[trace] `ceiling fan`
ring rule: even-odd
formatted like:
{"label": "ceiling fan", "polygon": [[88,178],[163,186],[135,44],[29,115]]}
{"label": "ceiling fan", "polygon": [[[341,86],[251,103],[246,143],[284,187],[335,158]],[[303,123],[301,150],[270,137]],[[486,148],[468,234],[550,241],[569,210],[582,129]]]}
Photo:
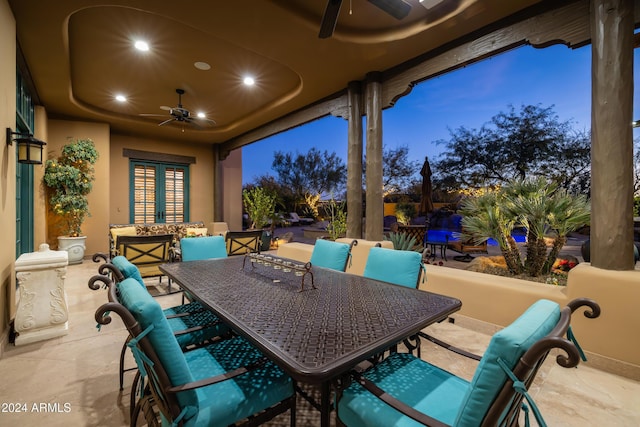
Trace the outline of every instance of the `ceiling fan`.
{"label": "ceiling fan", "polygon": [[[322,19],[320,27],[319,38],[323,39],[331,37],[335,29],[342,2],[342,0],[328,0]],[[366,0],[396,19],[400,20],[407,16],[411,9],[411,5],[403,0]]]}
{"label": "ceiling fan", "polygon": [[216,123],[214,120],[203,117],[193,116],[189,110],[183,107],[181,99],[182,95],[186,92],[182,89],[176,89],[176,93],[178,94],[178,103],[176,107],[161,106],[160,108],[169,112],[169,119],[166,115],[152,114],[140,114],[140,116],[149,117],[162,117],[166,119],[159,123],[158,126],[162,126],[174,122],[193,125],[198,128],[202,128],[215,125]]}

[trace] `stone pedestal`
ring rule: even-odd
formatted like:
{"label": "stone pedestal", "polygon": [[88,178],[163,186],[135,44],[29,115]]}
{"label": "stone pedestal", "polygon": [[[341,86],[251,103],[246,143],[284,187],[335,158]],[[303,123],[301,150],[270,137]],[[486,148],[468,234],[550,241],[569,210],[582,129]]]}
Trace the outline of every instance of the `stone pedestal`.
{"label": "stone pedestal", "polygon": [[68,253],[64,251],[50,251],[48,244],[41,244],[38,252],[22,254],[15,262],[15,267],[17,275],[19,299],[14,326],[16,333],[15,345],[22,345],[68,334],[68,312],[64,282],[68,260]]}

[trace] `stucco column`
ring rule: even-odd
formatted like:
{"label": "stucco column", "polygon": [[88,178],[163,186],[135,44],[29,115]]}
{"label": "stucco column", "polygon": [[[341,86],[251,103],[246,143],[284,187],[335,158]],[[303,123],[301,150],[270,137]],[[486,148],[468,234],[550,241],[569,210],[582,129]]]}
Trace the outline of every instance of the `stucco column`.
{"label": "stucco column", "polygon": [[382,74],[378,72],[367,73],[365,96],[366,113],[367,117],[366,142],[366,211],[365,236],[367,240],[383,240],[383,188],[382,155]]}
{"label": "stucco column", "polygon": [[224,222],[224,208],[223,210],[224,201],[223,168],[221,164],[222,160],[221,161],[220,145],[213,145],[213,155],[214,159],[213,164],[214,169],[212,186],[214,193],[213,199],[214,203],[213,210],[215,222]]}
{"label": "stucco column", "polygon": [[591,194],[592,209],[590,242],[591,262],[594,267],[611,270],[630,270],[634,268],[633,233],[633,153],[632,130],[633,72],[633,0],[591,0],[592,65],[592,120],[591,175],[592,179]]}
{"label": "stucco column", "polygon": [[347,226],[346,237],[357,239],[362,238],[362,219],[363,215],[362,208],[362,201],[363,143],[362,115],[361,100],[361,83],[358,81],[353,81],[348,84],[348,146],[347,169]]}

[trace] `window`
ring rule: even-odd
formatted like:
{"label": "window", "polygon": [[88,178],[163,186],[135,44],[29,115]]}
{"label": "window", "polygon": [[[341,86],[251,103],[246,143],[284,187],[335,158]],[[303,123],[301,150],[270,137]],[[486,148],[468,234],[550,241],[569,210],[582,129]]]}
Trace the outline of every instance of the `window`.
{"label": "window", "polygon": [[[17,160],[18,150],[16,150],[16,157],[15,161],[16,167],[16,258],[25,253],[32,252],[34,248],[34,174],[32,165],[20,163]],[[26,84],[18,68],[16,74],[16,131],[22,133],[34,133],[34,103]]]}
{"label": "window", "polygon": [[184,165],[137,161],[131,160],[131,177],[130,222],[135,223],[144,223],[185,222],[189,221],[188,204],[188,166]]}

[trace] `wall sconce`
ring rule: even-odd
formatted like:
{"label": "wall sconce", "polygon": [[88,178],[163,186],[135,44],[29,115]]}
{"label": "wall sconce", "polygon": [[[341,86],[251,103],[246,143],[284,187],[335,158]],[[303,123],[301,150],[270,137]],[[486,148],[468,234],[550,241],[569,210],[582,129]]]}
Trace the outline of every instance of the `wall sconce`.
{"label": "wall sconce", "polygon": [[[12,145],[13,141],[17,142],[18,160],[19,163],[32,164],[42,164],[42,155],[43,147],[47,143],[38,139],[34,138],[32,134],[25,134],[17,132],[13,132],[10,128],[6,128],[6,141],[7,145]],[[12,137],[17,134],[17,138]]]}

